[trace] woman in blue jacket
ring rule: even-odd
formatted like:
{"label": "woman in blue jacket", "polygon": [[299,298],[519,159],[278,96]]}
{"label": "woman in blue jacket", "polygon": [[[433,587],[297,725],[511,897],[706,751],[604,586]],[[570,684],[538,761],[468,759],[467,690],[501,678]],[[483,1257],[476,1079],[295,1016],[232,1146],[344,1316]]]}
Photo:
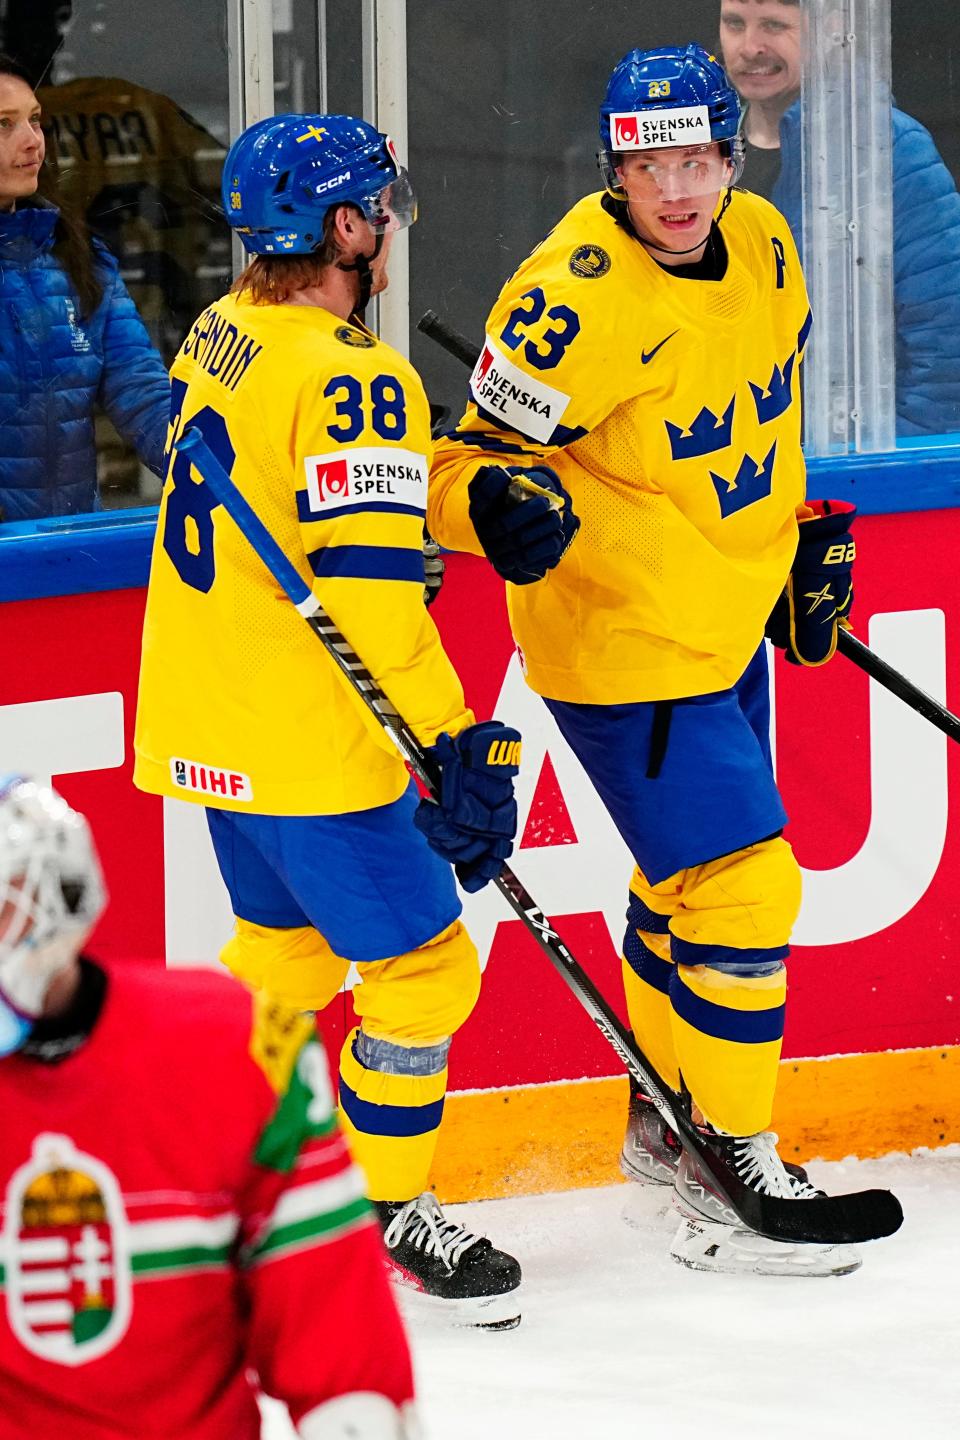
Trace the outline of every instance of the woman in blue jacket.
{"label": "woman in blue jacket", "polygon": [[100,404],[119,432],[151,470],[161,475],[169,405],[169,382],[163,362],[152,345],[110,252],[58,207],[41,198],[45,147],[38,103],[26,71],[8,58],[0,55],[0,521],[31,520],[98,510],[93,409]]}

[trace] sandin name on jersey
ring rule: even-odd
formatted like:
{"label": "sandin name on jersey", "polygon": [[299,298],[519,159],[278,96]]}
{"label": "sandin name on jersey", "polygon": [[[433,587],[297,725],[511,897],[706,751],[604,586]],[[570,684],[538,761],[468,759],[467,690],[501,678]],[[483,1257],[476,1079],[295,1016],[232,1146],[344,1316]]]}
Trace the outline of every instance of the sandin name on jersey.
{"label": "sandin name on jersey", "polygon": [[209,307],[198,318],[181,346],[180,355],[192,358],[209,374],[232,391],[236,389],[252,362],[263,349],[263,345],[231,323],[213,307]]}

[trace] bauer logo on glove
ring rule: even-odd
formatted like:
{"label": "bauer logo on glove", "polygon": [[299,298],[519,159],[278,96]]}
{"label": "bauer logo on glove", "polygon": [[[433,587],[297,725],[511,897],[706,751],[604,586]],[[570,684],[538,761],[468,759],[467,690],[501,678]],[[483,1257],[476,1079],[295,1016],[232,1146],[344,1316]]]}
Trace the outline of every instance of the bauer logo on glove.
{"label": "bauer logo on glove", "polygon": [[766,633],[774,645],[784,649],[789,662],[809,666],[819,666],[831,658],[836,648],[838,624],[846,624],[853,600],[852,571],[857,549],[849,530],[857,512],[851,504],[837,501],[810,501],[806,507],[813,513],[800,521],[797,551],[786,586],[767,624]]}

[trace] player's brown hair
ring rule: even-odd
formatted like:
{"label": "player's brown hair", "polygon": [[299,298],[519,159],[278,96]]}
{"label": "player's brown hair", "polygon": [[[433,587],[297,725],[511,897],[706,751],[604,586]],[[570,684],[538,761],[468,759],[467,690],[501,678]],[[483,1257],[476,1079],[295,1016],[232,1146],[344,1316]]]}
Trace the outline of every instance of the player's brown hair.
{"label": "player's brown hair", "polygon": [[295,292],[321,283],[324,271],[339,260],[341,252],[333,234],[334,220],[337,207],[332,207],[324,218],[322,239],[317,248],[309,254],[255,256],[232,284],[231,293],[238,295],[247,292],[254,304],[283,304]]}

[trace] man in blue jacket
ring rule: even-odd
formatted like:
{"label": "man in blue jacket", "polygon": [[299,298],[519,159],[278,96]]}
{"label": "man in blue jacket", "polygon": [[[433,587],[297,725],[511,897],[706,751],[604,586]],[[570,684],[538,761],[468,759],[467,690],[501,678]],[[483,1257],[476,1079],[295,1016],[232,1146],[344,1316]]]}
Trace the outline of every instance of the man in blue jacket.
{"label": "man in blue jacket", "polygon": [[[896,411],[899,437],[960,431],[960,195],[928,131],[915,119],[892,107],[894,319],[896,343]],[[746,144],[745,187],[770,199],[785,216],[799,245],[801,233],[800,87],[805,37],[803,9],[797,0],[721,0],[720,39],[724,67],[742,98],[748,103],[744,127]]]}

